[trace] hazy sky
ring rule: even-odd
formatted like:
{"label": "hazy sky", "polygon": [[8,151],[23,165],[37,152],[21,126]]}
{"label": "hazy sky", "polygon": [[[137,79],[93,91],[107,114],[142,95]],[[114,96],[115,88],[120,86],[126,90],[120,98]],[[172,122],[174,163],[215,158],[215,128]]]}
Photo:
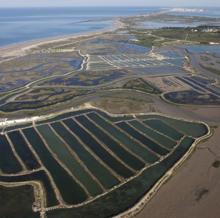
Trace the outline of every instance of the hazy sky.
{"label": "hazy sky", "polygon": [[163,6],[169,6],[173,7],[190,6],[200,7],[207,6],[213,7],[220,6],[220,0],[0,0],[0,7],[36,7],[34,6],[40,7],[55,6],[53,7],[66,6]]}

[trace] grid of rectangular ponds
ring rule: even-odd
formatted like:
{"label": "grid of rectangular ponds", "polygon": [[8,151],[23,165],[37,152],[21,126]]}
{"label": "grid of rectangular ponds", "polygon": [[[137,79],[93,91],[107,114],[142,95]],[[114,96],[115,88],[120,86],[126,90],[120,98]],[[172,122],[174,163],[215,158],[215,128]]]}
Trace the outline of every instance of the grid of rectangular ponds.
{"label": "grid of rectangular ponds", "polygon": [[[193,142],[195,137],[199,137],[206,132],[204,124],[192,123],[158,116],[148,115],[140,117],[126,116],[111,116],[102,111],[91,109],[81,111],[73,112],[58,116],[52,119],[39,122],[34,126],[28,125],[18,129],[11,128],[4,135],[0,135],[0,147],[2,151],[0,154],[0,169],[3,173],[0,177],[0,181],[15,182],[37,180],[41,181],[46,192],[47,200],[47,206],[54,206],[59,204],[58,195],[67,204],[72,205],[77,205],[102,194],[114,188],[124,182],[130,179],[147,166],[150,170],[152,164],[159,164],[164,158],[168,158],[171,153],[176,150],[183,140],[187,137],[191,137]],[[188,130],[189,126],[193,131],[193,136]],[[58,191],[58,194],[54,190],[55,187]]]}

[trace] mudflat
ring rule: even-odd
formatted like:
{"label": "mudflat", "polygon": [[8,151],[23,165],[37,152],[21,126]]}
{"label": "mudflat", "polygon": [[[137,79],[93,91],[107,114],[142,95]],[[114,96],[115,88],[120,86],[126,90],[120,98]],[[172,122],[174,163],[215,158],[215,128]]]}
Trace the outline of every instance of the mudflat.
{"label": "mudflat", "polygon": [[220,127],[214,129],[213,137],[207,141],[199,144],[191,157],[182,166],[176,173],[160,190],[136,217],[137,218],[157,218],[161,217],[166,218],[193,218],[197,217],[208,218],[218,218],[220,213],[219,201],[218,201],[220,193],[219,184],[220,186],[220,173],[219,169],[220,165],[220,148],[219,144],[220,136]]}

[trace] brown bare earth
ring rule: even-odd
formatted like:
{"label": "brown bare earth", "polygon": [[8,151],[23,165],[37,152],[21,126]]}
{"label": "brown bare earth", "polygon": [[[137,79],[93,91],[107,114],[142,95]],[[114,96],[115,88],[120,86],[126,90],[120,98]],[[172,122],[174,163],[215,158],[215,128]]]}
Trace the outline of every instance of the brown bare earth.
{"label": "brown bare earth", "polygon": [[219,200],[220,192],[220,143],[219,145],[220,137],[220,126],[214,132],[213,137],[207,141],[198,145],[196,150],[193,154],[176,173],[159,191],[145,207],[135,218],[220,218],[220,204]]}

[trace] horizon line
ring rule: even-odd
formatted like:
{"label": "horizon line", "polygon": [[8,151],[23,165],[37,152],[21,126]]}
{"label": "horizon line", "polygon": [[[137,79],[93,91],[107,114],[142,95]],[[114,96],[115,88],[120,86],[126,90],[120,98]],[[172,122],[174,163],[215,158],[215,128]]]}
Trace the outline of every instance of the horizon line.
{"label": "horizon line", "polygon": [[220,4],[219,6],[189,6],[164,6],[146,5],[147,6],[141,5],[131,5],[127,6],[123,5],[105,5],[107,6],[101,5],[87,5],[89,6],[82,5],[72,6],[74,5],[57,6],[48,5],[46,6],[39,6],[35,5],[37,6],[9,6],[5,7],[0,6],[0,8],[8,9],[9,8],[60,8],[79,7],[83,7],[87,8],[96,7],[102,8],[103,7],[122,7],[126,8],[139,7],[146,7],[163,8],[205,8],[220,8]]}

